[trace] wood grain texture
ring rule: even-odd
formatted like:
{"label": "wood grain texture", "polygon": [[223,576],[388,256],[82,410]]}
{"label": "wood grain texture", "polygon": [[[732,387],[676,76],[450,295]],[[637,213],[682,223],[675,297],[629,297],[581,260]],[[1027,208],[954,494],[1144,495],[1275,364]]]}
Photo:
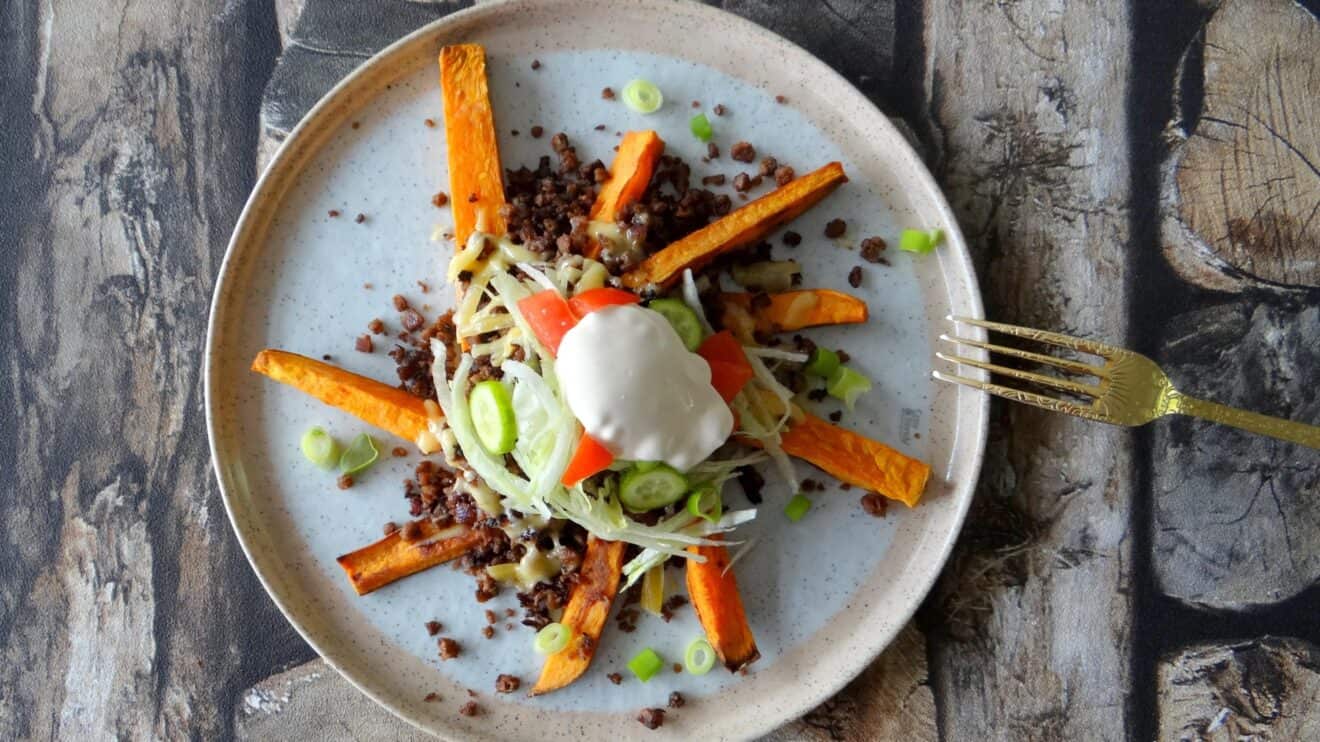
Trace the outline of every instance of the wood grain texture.
{"label": "wood grain texture", "polygon": [[1182,76],[1198,83],[1203,96],[1187,96],[1168,132],[1176,145],[1165,166],[1164,251],[1173,268],[1194,284],[1223,291],[1256,288],[1320,288],[1320,100],[1314,92],[1320,88],[1320,20],[1296,3],[1271,0],[1226,0],[1216,9],[1184,61]]}
{"label": "wood grain texture", "polygon": [[252,182],[259,89],[246,81],[265,78],[274,59],[268,8],[259,2],[131,1],[109,5],[62,2],[11,2],[4,5],[5,102],[3,252],[3,424],[4,472],[0,510],[0,739],[221,738],[228,734],[230,699],[259,665],[305,658],[309,653],[258,587],[236,546],[212,482],[201,410],[200,360],[213,277],[236,215]]}
{"label": "wood grain texture", "polygon": [[[973,248],[990,318],[1122,343],[1127,336],[1125,243],[1128,226],[1127,124],[1123,107],[1130,24],[1126,4],[1051,0],[926,2],[924,6],[928,113],[943,156],[936,172]],[[1022,406],[998,405],[976,506],[929,618],[944,630],[932,639],[931,668],[942,734],[953,739],[1124,739],[1132,608],[1124,565],[1130,561],[1131,439],[1128,432]],[[952,633],[951,618],[959,621],[962,631]]]}

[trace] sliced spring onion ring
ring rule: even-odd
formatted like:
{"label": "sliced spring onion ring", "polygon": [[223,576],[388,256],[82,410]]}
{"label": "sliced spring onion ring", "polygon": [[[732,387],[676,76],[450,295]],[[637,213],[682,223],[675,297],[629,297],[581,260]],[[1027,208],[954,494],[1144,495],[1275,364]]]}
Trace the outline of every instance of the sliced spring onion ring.
{"label": "sliced spring onion ring", "polygon": [[533,644],[534,650],[539,654],[547,655],[556,653],[564,649],[568,645],[573,631],[562,623],[554,622],[547,625],[537,632]]}
{"label": "sliced spring onion ring", "polygon": [[711,644],[705,638],[699,638],[692,641],[685,650],[684,660],[685,668],[690,674],[698,676],[708,673],[714,666],[716,659],[716,654]]}
{"label": "sliced spring onion ring", "polygon": [[690,119],[689,125],[691,133],[698,139],[703,142],[709,142],[713,135],[713,130],[710,122],[704,113],[698,113]]}
{"label": "sliced spring onion ring", "polygon": [[819,346],[812,350],[804,367],[804,371],[809,375],[825,379],[829,379],[840,366],[840,359],[837,353],[830,349]]}
{"label": "sliced spring onion ring", "polygon": [[312,427],[303,434],[300,444],[303,455],[314,464],[323,468],[332,468],[337,462],[340,452],[339,443],[323,429],[319,427]]}
{"label": "sliced spring onion ring", "polygon": [[852,411],[858,397],[872,389],[872,383],[866,376],[845,366],[839,366],[829,378],[826,389],[828,394],[843,401],[848,410]]}
{"label": "sliced spring onion ring", "polygon": [[342,472],[349,474],[354,474],[364,470],[374,463],[377,459],[379,454],[372,437],[364,433],[356,436],[344,450],[339,459],[339,467]]}
{"label": "sliced spring onion ring", "polygon": [[811,506],[811,501],[805,496],[801,494],[797,494],[788,502],[784,509],[784,514],[788,517],[790,521],[797,522],[807,513]]}
{"label": "sliced spring onion ring", "polygon": [[633,79],[622,90],[622,100],[628,108],[642,114],[649,114],[658,110],[663,105],[663,96],[659,88],[649,81],[642,79]]}
{"label": "sliced spring onion ring", "polygon": [[647,682],[659,672],[664,666],[664,661],[652,648],[645,648],[626,663],[630,671],[642,682]]}

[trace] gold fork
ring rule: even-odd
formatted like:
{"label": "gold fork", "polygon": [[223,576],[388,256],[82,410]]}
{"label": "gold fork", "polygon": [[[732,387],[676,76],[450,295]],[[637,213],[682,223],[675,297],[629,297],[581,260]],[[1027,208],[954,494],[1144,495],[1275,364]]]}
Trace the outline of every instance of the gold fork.
{"label": "gold fork", "polygon": [[[1148,357],[1128,350],[1067,335],[977,319],[950,316],[951,321],[1097,356],[1104,362],[1100,365],[943,334],[938,339],[951,344],[971,347],[1059,369],[1066,377],[1035,373],[937,351],[938,359],[1055,389],[1092,401],[1088,404],[1073,402],[1051,396],[934,370],[934,378],[979,389],[999,397],[1092,420],[1135,427],[1169,414],[1190,415],[1320,450],[1320,427],[1246,411],[1186,395],[1176,390],[1160,367]],[[1094,377],[1096,383],[1082,383],[1083,377]]]}

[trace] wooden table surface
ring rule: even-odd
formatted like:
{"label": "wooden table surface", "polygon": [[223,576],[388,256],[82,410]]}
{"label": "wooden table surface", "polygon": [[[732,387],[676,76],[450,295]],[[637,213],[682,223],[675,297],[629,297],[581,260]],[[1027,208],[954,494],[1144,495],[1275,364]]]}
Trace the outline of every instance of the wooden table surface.
{"label": "wooden table surface", "polygon": [[[315,657],[266,597],[236,544],[210,471],[199,368],[213,283],[231,229],[261,166],[308,107],[337,79],[397,36],[466,4],[401,0],[8,0],[0,10],[0,205],[0,354],[5,382],[0,400],[0,739],[411,739],[419,735],[360,695]],[[834,0],[824,3],[727,0],[718,4],[787,36],[833,65],[913,134],[970,238],[990,317],[1123,343],[1159,358],[1184,391],[1305,421],[1320,421],[1320,28],[1316,0]],[[920,614],[879,661],[837,697],[770,738],[923,740],[1320,739],[1320,453],[1187,420],[1165,420],[1134,433],[996,402],[983,480],[956,553]]]}

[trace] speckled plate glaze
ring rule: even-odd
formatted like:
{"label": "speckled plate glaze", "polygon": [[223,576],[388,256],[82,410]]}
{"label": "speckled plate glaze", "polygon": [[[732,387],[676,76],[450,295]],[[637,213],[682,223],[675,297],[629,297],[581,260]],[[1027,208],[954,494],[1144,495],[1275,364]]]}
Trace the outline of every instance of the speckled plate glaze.
{"label": "speckled plate glaze", "polygon": [[[248,557],[273,599],[312,646],[365,693],[420,728],[454,739],[667,738],[733,739],[758,736],[812,708],[853,678],[885,647],[931,587],[962,523],[981,461],[987,408],[980,395],[929,381],[931,343],[949,312],[981,316],[980,298],[962,237],[931,177],[892,124],[840,76],[799,48],[744,20],[705,6],[652,1],[585,0],[554,3],[508,2],[461,12],[407,36],[350,74],[307,115],[259,181],[235,230],[214,298],[206,363],[206,404],[212,451],[227,510]],[[385,353],[354,353],[353,340],[375,316],[396,324],[389,297],[400,292],[433,317],[452,301],[443,286],[422,294],[418,279],[439,287],[450,248],[429,238],[451,218],[429,198],[448,186],[443,131],[423,123],[443,120],[434,59],[442,44],[476,41],[486,46],[503,160],[512,167],[549,153],[548,132],[567,131],[584,160],[610,159],[617,131],[652,127],[702,175],[746,170],[726,156],[731,143],[744,139],[803,173],[833,159],[842,160],[852,181],[791,225],[806,238],[791,255],[803,264],[807,285],[845,288],[848,271],[859,264],[873,319],[867,326],[816,331],[818,341],[845,348],[877,385],[846,423],[932,463],[935,474],[920,508],[892,507],[884,520],[863,514],[858,491],[821,493],[804,521],[791,525],[781,513],[786,488],[771,484],[760,517],[738,536],[761,539],[736,569],[762,657],[747,677],[665,673],[645,685],[631,678],[616,688],[605,678],[645,645],[675,662],[700,629],[690,608],[668,623],[645,617],[634,634],[608,628],[589,675],[565,690],[540,699],[493,693],[497,674],[516,673],[528,688],[540,669],[528,629],[500,621],[495,639],[482,639],[483,609],[516,606],[508,593],[485,607],[474,604],[471,578],[448,568],[435,568],[364,597],[356,597],[333,559],[379,537],[382,523],[408,517],[400,483],[417,459],[384,459],[347,492],[301,458],[297,443],[304,428],[319,423],[344,440],[367,429],[362,423],[246,370],[259,348],[276,347],[319,357],[385,381],[394,377]],[[862,262],[855,247],[865,235],[893,237],[906,226],[941,226],[948,236],[945,247],[923,258],[889,250],[890,267]],[[603,86],[619,89],[634,76],[654,80],[668,97],[659,113],[643,117],[599,96]],[[727,106],[727,116],[711,117],[724,157],[702,165],[703,146],[687,132],[693,101]],[[689,700],[654,733],[633,720],[638,708],[663,705],[673,689]],[[465,647],[460,659],[441,663],[422,623],[435,618]],[[466,687],[479,691],[482,717],[460,717]],[[825,221],[846,218],[849,233],[835,242],[822,237]],[[530,138],[532,125],[545,126],[547,137]],[[776,254],[789,254],[776,236]]]}

